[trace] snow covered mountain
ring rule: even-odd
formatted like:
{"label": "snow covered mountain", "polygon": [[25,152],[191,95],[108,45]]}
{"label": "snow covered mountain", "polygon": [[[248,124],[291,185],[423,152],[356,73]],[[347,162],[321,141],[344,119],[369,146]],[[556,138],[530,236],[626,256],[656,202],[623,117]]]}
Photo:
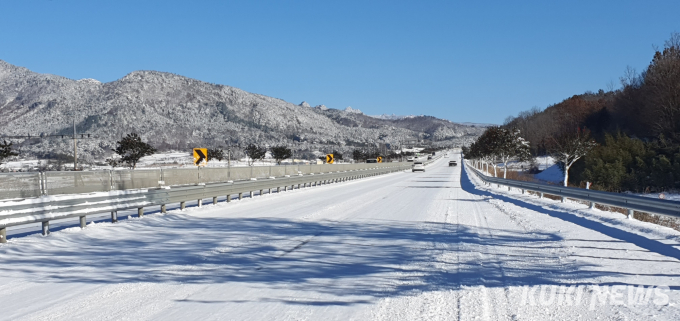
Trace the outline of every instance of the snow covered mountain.
{"label": "snow covered mountain", "polygon": [[[72,134],[74,120],[79,133],[91,134],[95,138],[79,142],[79,152],[85,159],[100,158],[109,153],[115,142],[127,133],[135,132],[160,150],[182,150],[194,147],[216,147],[230,143],[247,144],[252,142],[272,145],[295,140],[297,149],[315,150],[330,145],[338,146],[343,150],[350,150],[356,146],[367,147],[383,143],[398,145],[404,141],[420,138],[429,140],[434,145],[460,145],[470,142],[483,131],[483,126],[463,125],[429,116],[420,116],[398,119],[380,119],[368,116],[350,107],[345,110],[330,109],[320,105],[312,108],[305,102],[298,105],[267,96],[245,92],[237,88],[204,82],[170,73],[153,71],[135,71],[115,81],[103,83],[93,79],[74,80],[54,75],[36,73],[0,60],[0,135]],[[65,138],[12,140],[21,147],[22,153],[48,157],[58,154],[71,154],[71,141]]]}

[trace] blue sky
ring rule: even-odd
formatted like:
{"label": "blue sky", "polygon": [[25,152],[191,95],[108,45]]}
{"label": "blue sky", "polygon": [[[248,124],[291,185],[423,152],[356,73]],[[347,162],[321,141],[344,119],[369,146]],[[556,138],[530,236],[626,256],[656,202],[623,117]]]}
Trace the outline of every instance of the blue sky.
{"label": "blue sky", "polygon": [[506,117],[535,106],[543,108],[576,94],[606,88],[612,80],[617,87],[626,67],[630,66],[640,71],[651,61],[655,45],[661,47],[673,31],[680,31],[680,1],[329,1],[134,1],[0,0],[0,59],[38,72],[55,74],[75,79],[94,78],[104,82],[115,80],[134,70],[160,70],[234,87],[296,103],[303,101],[340,109],[351,106],[370,114],[425,114],[461,122],[502,123]]}

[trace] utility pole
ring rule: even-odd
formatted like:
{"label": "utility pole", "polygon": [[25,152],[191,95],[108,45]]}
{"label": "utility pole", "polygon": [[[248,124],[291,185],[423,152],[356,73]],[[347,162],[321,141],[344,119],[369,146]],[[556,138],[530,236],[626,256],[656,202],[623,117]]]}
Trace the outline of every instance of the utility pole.
{"label": "utility pole", "polygon": [[77,143],[76,128],[75,117],[73,120],[73,135],[74,153],[74,171],[77,171]]}
{"label": "utility pole", "polygon": [[291,139],[291,159],[293,166],[295,163],[295,135],[293,135],[293,137]]}
{"label": "utility pole", "polygon": [[240,145],[238,144],[234,145],[231,143],[227,142],[228,152],[228,168],[230,168],[230,164],[231,152],[233,147],[240,147]]}
{"label": "utility pole", "polygon": [[[26,135],[0,136],[0,138],[25,139],[33,139],[37,138],[41,139],[45,139],[53,137],[65,139],[64,138],[69,138],[73,139],[74,157],[74,170],[77,170],[77,141],[76,124],[74,118],[73,123],[73,137],[68,137],[68,135],[58,134],[46,134],[30,135]],[[92,137],[91,134],[81,134],[81,139],[87,139],[100,138],[98,137]]]}

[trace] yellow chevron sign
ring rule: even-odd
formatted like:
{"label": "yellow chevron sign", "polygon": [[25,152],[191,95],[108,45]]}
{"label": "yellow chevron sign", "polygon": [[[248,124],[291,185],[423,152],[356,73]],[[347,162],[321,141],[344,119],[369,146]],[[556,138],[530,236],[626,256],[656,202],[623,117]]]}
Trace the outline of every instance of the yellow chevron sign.
{"label": "yellow chevron sign", "polygon": [[380,163],[382,163],[383,159],[381,156],[378,156],[377,158],[377,162]]}
{"label": "yellow chevron sign", "polygon": [[335,163],[334,162],[334,155],[332,154],[327,154],[326,157],[326,163],[331,164]]}
{"label": "yellow chevron sign", "polygon": [[207,148],[194,148],[193,151],[193,156],[194,164],[197,166],[205,166],[208,162],[208,155]]}

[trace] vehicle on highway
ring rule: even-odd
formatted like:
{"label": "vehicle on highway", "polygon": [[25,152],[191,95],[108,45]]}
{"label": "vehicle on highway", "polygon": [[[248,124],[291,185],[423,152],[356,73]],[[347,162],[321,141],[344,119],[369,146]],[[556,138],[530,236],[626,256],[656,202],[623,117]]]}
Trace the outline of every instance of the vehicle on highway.
{"label": "vehicle on highway", "polygon": [[453,160],[449,161],[449,166],[457,166],[457,161]]}
{"label": "vehicle on highway", "polygon": [[420,171],[424,172],[425,171],[424,164],[421,162],[414,162],[414,164],[412,166],[412,172]]}
{"label": "vehicle on highway", "polygon": [[432,159],[432,156],[428,156],[427,159],[430,160]]}
{"label": "vehicle on highway", "polygon": [[414,158],[413,156],[409,156],[408,158],[407,156],[407,162],[414,162]]}
{"label": "vehicle on highway", "polygon": [[366,163],[378,163],[377,159],[368,159],[367,158]]}

